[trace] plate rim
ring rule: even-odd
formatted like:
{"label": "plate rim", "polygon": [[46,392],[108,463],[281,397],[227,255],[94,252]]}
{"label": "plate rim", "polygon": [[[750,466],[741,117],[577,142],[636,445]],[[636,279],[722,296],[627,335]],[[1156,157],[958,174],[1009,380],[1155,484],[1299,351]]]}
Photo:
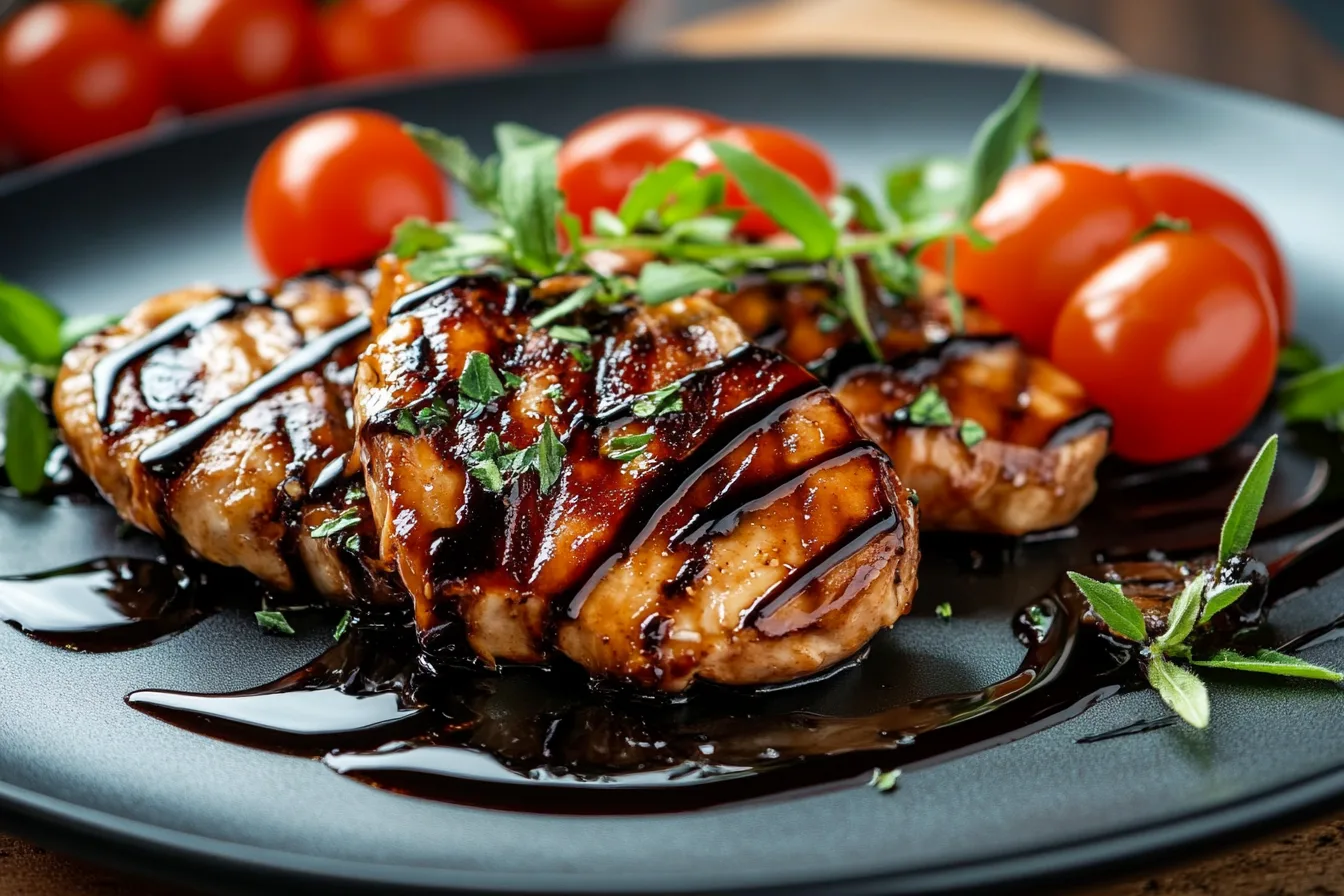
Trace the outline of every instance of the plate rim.
{"label": "plate rim", "polygon": [[[191,884],[234,888],[283,878],[287,885],[326,892],[376,886],[386,892],[505,893],[535,892],[539,883],[554,893],[705,892],[729,887],[752,892],[808,893],[821,884],[840,894],[966,892],[1009,885],[1076,882],[1082,871],[1142,873],[1215,845],[1229,846],[1344,807],[1344,762],[1240,797],[1152,823],[1046,846],[1027,855],[1008,853],[905,870],[872,869],[856,875],[751,872],[736,880],[718,872],[667,879],[638,872],[569,873],[460,870],[343,860],[245,844],[152,824],[84,806],[0,780],[0,828],[122,870]],[[460,76],[395,77],[352,85],[330,85],[173,121],[150,132],[131,135],[0,177],[0,201],[105,163],[240,125],[447,84],[469,88],[476,83],[535,79],[549,74],[712,65],[742,66],[817,63],[914,69],[978,70],[1003,73],[1023,70],[1022,65],[917,56],[817,53],[696,57],[664,52],[556,52],[519,67]],[[1077,81],[1125,85],[1195,101],[1212,99],[1294,119],[1344,137],[1344,120],[1296,103],[1190,78],[1135,69],[1096,74],[1046,67],[1046,75]],[[202,882],[201,872],[221,873],[225,878]]]}

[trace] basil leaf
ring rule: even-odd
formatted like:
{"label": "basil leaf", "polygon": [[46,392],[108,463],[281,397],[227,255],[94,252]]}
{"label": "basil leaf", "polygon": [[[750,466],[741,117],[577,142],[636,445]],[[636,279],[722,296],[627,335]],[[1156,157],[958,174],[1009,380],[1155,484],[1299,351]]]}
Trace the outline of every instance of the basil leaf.
{"label": "basil leaf", "polygon": [[791,175],[744,149],[721,141],[710,141],[710,147],[749,200],[783,228],[798,238],[807,257],[814,259],[826,258],[833,254],[838,240],[838,232],[826,211],[803,185]]}
{"label": "basil leaf", "polygon": [[556,158],[560,142],[516,125],[500,124],[495,131],[501,150],[500,178],[498,195],[500,216],[511,234],[514,257],[520,267],[535,274],[550,274],[556,270],[560,261],[557,234],[557,223],[563,210],[562,198],[557,186]]}
{"label": "basil leaf", "polygon": [[547,494],[559,480],[562,470],[562,463],[566,450],[553,429],[548,418],[544,424],[537,443],[536,461],[540,482],[541,494]]}
{"label": "basil leaf", "polygon": [[855,262],[851,256],[845,256],[841,261],[842,282],[841,297],[843,307],[871,356],[878,361],[883,360],[868,314],[866,293]]}
{"label": "basil leaf", "polygon": [[1236,583],[1211,589],[1207,597],[1205,607],[1199,620],[1200,624],[1208,623],[1215,616],[1234,603],[1249,590],[1249,583]]}
{"label": "basil leaf", "polygon": [[622,237],[628,234],[628,229],[621,219],[606,208],[595,208],[590,215],[590,223],[593,233],[599,236],[610,237]]}
{"label": "basil leaf", "polygon": [[1338,682],[1344,680],[1344,674],[1308,662],[1297,657],[1266,649],[1259,650],[1253,655],[1248,657],[1224,648],[1208,660],[1194,660],[1195,665],[1207,667]]}
{"label": "basil leaf", "polygon": [[24,385],[20,382],[10,389],[6,405],[4,467],[11,483],[23,496],[39,492],[45,480],[45,463],[54,443],[46,417]]}
{"label": "basil leaf", "polygon": [[1310,372],[1323,366],[1323,362],[1319,354],[1312,346],[1297,338],[1293,338],[1289,343],[1280,348],[1277,367],[1280,372],[1292,374],[1301,374]]}
{"label": "basil leaf", "polygon": [[1162,650],[1168,650],[1183,644],[1193,630],[1199,616],[1208,579],[1207,573],[1202,572],[1191,580],[1172,603],[1168,613],[1166,631],[1154,641],[1155,646]]}
{"label": "basil leaf", "polygon": [[1242,480],[1231,503],[1220,534],[1218,561],[1220,567],[1232,557],[1245,551],[1250,543],[1273,471],[1277,452],[1278,436],[1273,434],[1265,442]]}
{"label": "basil leaf", "polygon": [[63,318],[62,313],[37,294],[19,285],[0,280],[0,339],[9,344],[20,356],[35,363],[48,364],[59,363],[61,356],[60,328]]}
{"label": "basil leaf", "polygon": [[290,636],[294,635],[295,631],[282,612],[276,611],[259,610],[255,612],[255,618],[260,628],[267,633]]}
{"label": "basil leaf", "polygon": [[1098,581],[1075,572],[1069,572],[1068,577],[1079,588],[1097,617],[1113,632],[1122,638],[1141,643],[1145,641],[1147,636],[1146,626],[1141,611],[1124,593],[1118,584]]}
{"label": "basil leaf", "polygon": [[1154,653],[1148,662],[1147,678],[1163,701],[1189,724],[1201,730],[1209,725],[1210,711],[1208,692],[1203,682],[1192,672],[1167,660],[1159,653]]}
{"label": "basil leaf", "polygon": [[410,259],[423,252],[445,248],[453,242],[451,236],[425,219],[418,217],[406,218],[395,227],[388,249],[400,259]]}
{"label": "basil leaf", "polygon": [[961,220],[970,221],[983,203],[995,192],[1001,179],[1038,127],[1041,98],[1041,72],[1035,66],[1026,71],[1008,99],[983,122],[972,141],[966,190],[960,209]]}
{"label": "basil leaf", "polygon": [[490,160],[483,163],[471,151],[461,138],[447,136],[436,129],[405,123],[402,128],[438,166],[447,171],[453,180],[462,186],[475,205],[487,210],[495,204],[498,187],[498,163]]}
{"label": "basil leaf", "polygon": [[646,218],[660,209],[684,184],[688,185],[696,179],[697,166],[692,162],[682,159],[673,159],[661,166],[647,171],[631,185],[622,201],[617,213],[620,220],[627,230],[633,230],[645,222]]}
{"label": "basil leaf", "polygon": [[96,314],[66,317],[62,322],[59,329],[59,336],[62,355],[78,342],[87,336],[101,331],[116,324],[120,319],[119,315]]}
{"label": "basil leaf", "polygon": [[[546,328],[554,322],[581,309],[597,296],[602,287],[600,281],[593,279],[559,302],[531,318],[530,323],[532,327],[539,329]],[[551,335],[555,336],[553,327]]]}
{"label": "basil leaf", "polygon": [[1288,422],[1323,421],[1336,419],[1344,410],[1344,364],[1336,364],[1326,367],[1321,367],[1291,379],[1280,388],[1278,396],[1278,407]]}
{"label": "basil leaf", "polygon": [[951,221],[964,203],[968,187],[968,171],[965,163],[958,159],[938,156],[922,159],[910,165],[888,172],[885,185],[888,207],[905,223],[936,220]]}
{"label": "basil leaf", "polygon": [[704,289],[727,289],[731,287],[730,281],[721,274],[707,267],[690,263],[666,263],[653,261],[644,265],[639,274],[637,290],[643,302],[648,305],[659,305],[694,293]]}

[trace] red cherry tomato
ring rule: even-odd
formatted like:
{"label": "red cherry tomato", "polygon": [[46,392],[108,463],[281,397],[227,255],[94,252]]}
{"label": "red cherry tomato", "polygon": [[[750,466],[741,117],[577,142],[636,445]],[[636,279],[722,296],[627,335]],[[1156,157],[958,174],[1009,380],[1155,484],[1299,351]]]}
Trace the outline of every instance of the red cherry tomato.
{"label": "red cherry tomato", "polygon": [[[991,249],[975,249],[963,238],[957,240],[954,269],[956,286],[964,294],[978,300],[1031,351],[1044,355],[1049,349],[1056,317],[1074,289],[1102,264],[1124,248],[1152,220],[1137,193],[1122,174],[1085,162],[1053,160],[1021,167],[1009,172],[972,220],[976,228],[995,242]],[[944,270],[943,244],[934,244],[920,260],[937,270]]]}
{"label": "red cherry tomato", "polygon": [[146,126],[166,102],[162,73],[152,47],[127,17],[109,4],[91,0],[57,0],[35,4],[16,15],[0,33],[0,100],[19,149],[30,158],[42,159]]}
{"label": "red cherry tomato", "polygon": [[[679,155],[700,165],[703,172],[723,171],[710,145],[710,141],[722,141],[748,150],[798,179],[820,202],[827,203],[837,190],[837,179],[829,158],[821,147],[804,137],[787,129],[755,124],[731,126],[703,136],[687,146]],[[751,237],[767,237],[781,230],[767,214],[752,205],[731,176],[727,181],[724,206],[747,211],[736,227],[738,233]]]}
{"label": "red cherry tomato", "polygon": [[317,113],[288,128],[267,149],[255,169],[248,191],[246,217],[251,242],[263,266],[278,278],[318,268],[358,265],[368,261],[387,245],[393,227],[411,215],[439,221],[449,214],[444,181],[435,165],[402,130],[399,120],[379,112],[351,109]]}
{"label": "red cherry tomato", "polygon": [[321,69],[329,81],[409,71],[462,72],[500,66],[523,56],[528,50],[527,39],[516,21],[499,7],[485,0],[342,0],[319,16]]}
{"label": "red cherry tomato", "polygon": [[1081,284],[1063,308],[1053,333],[1051,360],[1081,383],[1092,398],[1115,418],[1113,449],[1122,456],[1141,462],[1163,462],[1198,455],[1226,443],[1251,421],[1269,393],[1274,378],[1278,340],[1277,313],[1262,278],[1232,250],[1214,237],[1191,233],[1161,233],[1125,249]]}
{"label": "red cherry tomato", "polygon": [[585,124],[569,135],[558,153],[558,185],[565,195],[567,208],[579,216],[587,227],[592,210],[600,207],[613,211],[617,210],[630,185],[650,168],[663,164],[694,139],[727,124],[722,119],[702,111],[669,107],[632,107],[603,115]]}
{"label": "red cherry tomato", "polygon": [[166,65],[171,88],[178,103],[189,112],[215,108],[302,86],[308,81],[310,52],[315,36],[315,17],[306,0],[157,0],[147,25]]}
{"label": "red cherry tomato", "polygon": [[1188,171],[1164,166],[1142,166],[1129,169],[1128,176],[1152,212],[1188,220],[1194,231],[1215,237],[1233,249],[1264,277],[1278,309],[1281,335],[1286,339],[1292,332],[1294,305],[1291,284],[1281,255],[1273,238],[1257,215],[1245,203],[1225,189]]}
{"label": "red cherry tomato", "polygon": [[539,49],[549,49],[596,44],[606,40],[617,16],[628,0],[513,0],[512,5],[532,44]]}

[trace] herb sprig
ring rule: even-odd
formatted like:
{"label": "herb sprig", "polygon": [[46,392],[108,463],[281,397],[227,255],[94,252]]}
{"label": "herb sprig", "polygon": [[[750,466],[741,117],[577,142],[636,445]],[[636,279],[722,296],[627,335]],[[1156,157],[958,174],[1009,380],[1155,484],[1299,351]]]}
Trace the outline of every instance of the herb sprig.
{"label": "herb sprig", "polygon": [[1225,648],[1206,658],[1194,658],[1189,640],[1199,625],[1205,625],[1247,591],[1249,584],[1225,581],[1228,562],[1248,548],[1270,482],[1277,451],[1277,436],[1271,436],[1260,450],[1241,483],[1231,503],[1221,531],[1218,555],[1213,567],[1194,576],[1170,606],[1163,634],[1149,638],[1142,612],[1117,583],[1099,581],[1072,571],[1068,574],[1098,617],[1115,636],[1142,645],[1148,682],[1168,706],[1190,725],[1202,729],[1210,723],[1210,702],[1206,686],[1191,666],[1340,682],[1344,677],[1340,673],[1273,650],[1262,649],[1249,656]]}

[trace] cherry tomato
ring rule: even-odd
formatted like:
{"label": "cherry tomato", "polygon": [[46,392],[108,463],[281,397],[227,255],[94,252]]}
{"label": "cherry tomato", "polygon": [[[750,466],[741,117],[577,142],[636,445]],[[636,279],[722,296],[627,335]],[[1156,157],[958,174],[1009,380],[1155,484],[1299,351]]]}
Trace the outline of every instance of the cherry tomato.
{"label": "cherry tomato", "polygon": [[302,86],[309,79],[309,55],[315,36],[315,17],[306,0],[157,0],[147,25],[166,65],[171,88],[178,103],[189,112],[215,108]]}
{"label": "cherry tomato", "polygon": [[539,49],[548,49],[587,45],[601,43],[608,37],[615,19],[626,4],[626,0],[512,0],[515,10],[533,45]]}
{"label": "cherry tomato", "polygon": [[53,0],[28,7],[13,18],[0,33],[0,100],[19,149],[30,158],[42,159],[146,126],[166,102],[163,77],[154,49],[125,15],[106,3],[93,0]]}
{"label": "cherry tomato", "polygon": [[[837,179],[830,160],[822,148],[801,135],[785,129],[759,124],[731,125],[697,139],[681,151],[680,156],[700,164],[702,172],[723,171],[710,145],[710,141],[721,141],[749,150],[764,160],[794,176],[823,204],[832,198],[837,188]],[[736,232],[751,237],[767,237],[781,230],[767,214],[752,205],[731,176],[727,181],[724,205],[729,208],[744,209],[747,213],[739,220]]]}
{"label": "cherry tomato", "polygon": [[1292,332],[1294,305],[1291,284],[1281,255],[1273,238],[1257,215],[1245,203],[1225,189],[1188,171],[1164,166],[1142,166],[1129,169],[1128,176],[1152,212],[1188,220],[1195,231],[1215,237],[1233,249],[1264,277],[1278,308],[1281,335],[1286,339]]}
{"label": "cherry tomato", "polygon": [[1273,300],[1259,274],[1222,242],[1204,234],[1167,232],[1150,237],[1122,251],[1079,286],[1063,308],[1053,333],[1051,359],[1080,382],[1091,397],[1114,417],[1113,449],[1123,457],[1142,462],[1163,462],[1198,455],[1226,443],[1252,420],[1270,391],[1274,377],[1279,333]]}
{"label": "cherry tomato", "polygon": [[[966,239],[957,240],[954,269],[956,285],[963,294],[978,300],[1032,351],[1044,355],[1049,349],[1055,319],[1075,287],[1112,256],[1123,249],[1151,219],[1139,196],[1123,175],[1086,162],[1053,160],[1011,170],[972,220],[975,227],[995,242],[991,249],[975,249]],[[920,260],[943,271],[943,244],[935,244]]]}
{"label": "cherry tomato", "polygon": [[279,278],[318,268],[365,264],[387,245],[392,228],[406,217],[417,216],[442,221],[449,213],[444,181],[438,169],[401,128],[399,120],[379,112],[351,109],[316,113],[290,127],[269,146],[255,169],[248,191],[246,219],[252,246],[265,268]]}
{"label": "cherry tomato", "polygon": [[649,169],[665,163],[697,137],[725,126],[726,122],[711,114],[695,110],[670,107],[632,107],[603,115],[585,124],[569,135],[558,153],[558,182],[568,209],[578,215],[587,227],[592,210],[600,207],[613,211],[617,210],[630,185]]}
{"label": "cherry tomato", "polygon": [[529,43],[517,22],[499,7],[485,0],[342,0],[319,17],[321,69],[329,81],[409,71],[461,72],[484,69],[509,63],[527,53]]}

